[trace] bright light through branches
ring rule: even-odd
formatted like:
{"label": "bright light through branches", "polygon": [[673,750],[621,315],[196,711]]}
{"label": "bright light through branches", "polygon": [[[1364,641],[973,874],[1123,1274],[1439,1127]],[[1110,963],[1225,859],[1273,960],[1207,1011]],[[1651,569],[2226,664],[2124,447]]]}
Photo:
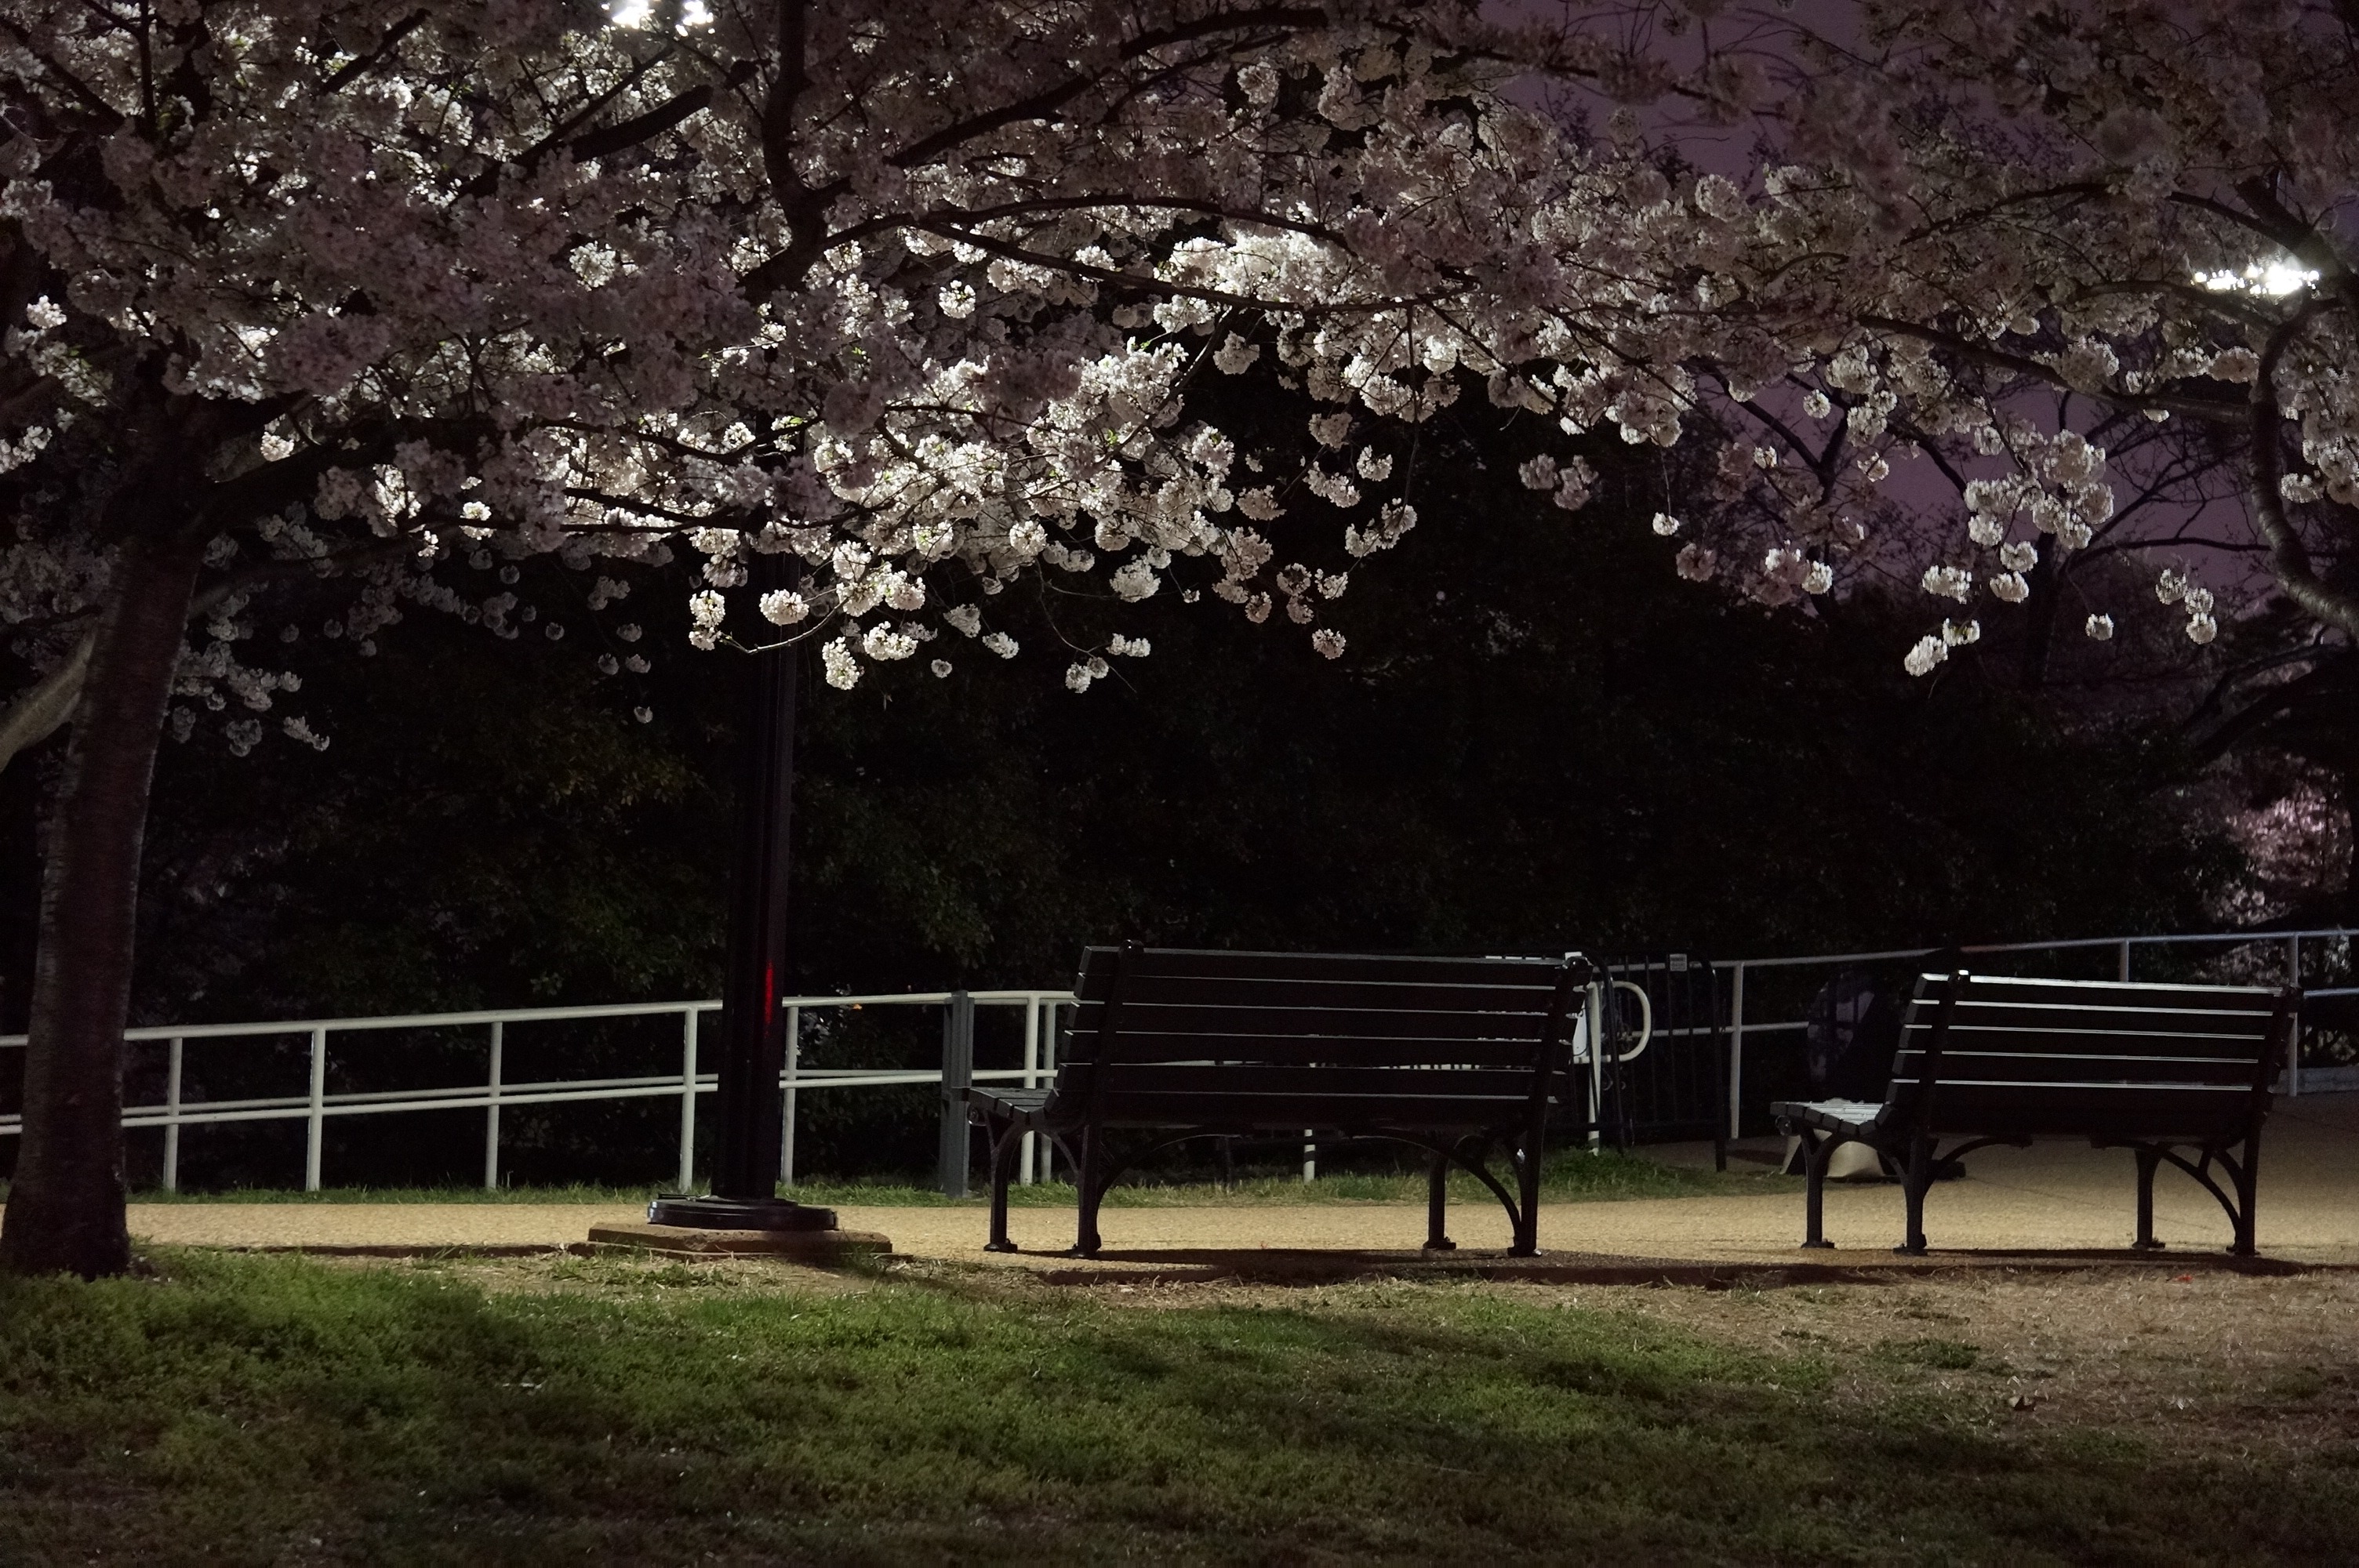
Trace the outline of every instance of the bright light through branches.
{"label": "bright light through branches", "polygon": [[[660,8],[671,13],[675,30],[682,32],[709,26],[713,17],[704,0],[668,0]],[[618,0],[609,10],[610,18],[617,27],[637,28],[647,25],[658,10],[658,0]]]}
{"label": "bright light through branches", "polygon": [[2291,295],[2314,284],[2320,276],[2316,270],[2300,267],[2289,261],[2276,261],[2266,264],[2250,263],[2240,271],[2224,270],[2195,275],[2197,283],[2216,292],[2238,291],[2277,297]]}

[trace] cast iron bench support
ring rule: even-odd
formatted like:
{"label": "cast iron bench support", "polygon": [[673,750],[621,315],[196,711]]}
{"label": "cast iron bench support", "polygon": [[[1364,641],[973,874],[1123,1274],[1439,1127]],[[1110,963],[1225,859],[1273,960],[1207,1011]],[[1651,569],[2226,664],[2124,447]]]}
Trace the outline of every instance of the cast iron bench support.
{"label": "cast iron bench support", "polygon": [[[1006,1196],[1025,1133],[1050,1138],[1074,1169],[1080,1205],[1074,1253],[1090,1258],[1102,1249],[1097,1215],[1111,1184],[1147,1153],[1193,1138],[1250,1136],[1393,1139],[1430,1152],[1427,1248],[1446,1250],[1445,1182],[1453,1165],[1479,1178],[1508,1213],[1516,1256],[1534,1255],[1545,1124],[1569,1069],[1569,1033],[1593,977],[1585,959],[1440,958],[1152,949],[1136,945],[1086,949],[1055,1083],[1047,1088],[970,1087],[969,1117],[989,1130],[992,1147],[991,1251],[1015,1252],[1006,1227]],[[1490,1169],[1494,1152],[1505,1155],[1514,1192]]]}
{"label": "cast iron bench support", "polygon": [[1924,1254],[1923,1200],[1938,1174],[1967,1154],[1993,1145],[2025,1146],[2039,1136],[2084,1136],[2096,1147],[2126,1147],[2136,1157],[2136,1249],[2154,1249],[2153,1181],[2164,1162],[2184,1171],[2215,1197],[2230,1218],[2235,1255],[2252,1256],[2259,1138],[2270,1102],[2270,1081],[2286,1058],[2299,1002],[2291,989],[2071,981],[1981,976],[1962,971],[1919,977],[1886,1100],[1778,1103],[1769,1108],[1780,1130],[1802,1139],[1809,1158],[1804,1248],[1823,1248],[1823,1188],[1829,1158],[1842,1142],[1863,1141],[1901,1167],[1907,1215],[1902,1254]]}

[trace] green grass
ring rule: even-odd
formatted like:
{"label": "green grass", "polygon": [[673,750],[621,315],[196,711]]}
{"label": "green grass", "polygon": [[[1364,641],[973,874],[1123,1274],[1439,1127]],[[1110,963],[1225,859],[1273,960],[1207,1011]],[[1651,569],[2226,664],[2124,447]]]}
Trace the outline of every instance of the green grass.
{"label": "green grass", "polygon": [[[1133,1207],[1423,1202],[1426,1178],[1416,1174],[1327,1173],[1311,1182],[1267,1170],[1246,1170],[1229,1186],[1214,1181],[1149,1178],[1122,1183],[1107,1194],[1106,1206]],[[1717,1173],[1672,1167],[1610,1151],[1595,1155],[1568,1151],[1550,1156],[1543,1171],[1542,1196],[1549,1201],[1691,1196],[1794,1190],[1799,1182],[1753,1172]],[[140,1192],[133,1200],[143,1203],[352,1203],[643,1204],[666,1187],[577,1185],[486,1189],[477,1186],[412,1188],[331,1187],[313,1193],[285,1189],[242,1188],[217,1192]],[[905,1206],[981,1206],[987,1202],[987,1187],[979,1181],[972,1196],[955,1200],[909,1180],[816,1181],[800,1184],[789,1195],[821,1205]],[[1010,1188],[1012,1206],[1070,1208],[1075,1202],[1074,1187],[1062,1182]],[[1461,1172],[1451,1178],[1451,1196],[1461,1202],[1488,1197],[1481,1184]]]}
{"label": "green grass", "polygon": [[1479,1286],[1377,1284],[1146,1307],[965,1271],[886,1274],[849,1294],[750,1289],[723,1274],[586,1260],[490,1295],[454,1266],[352,1269],[291,1260],[167,1253],[158,1279],[0,1281],[0,1561],[475,1563],[766,1561],[1640,1562],[2127,1563],[2348,1560],[2359,1509],[2359,1455],[2175,1457],[2104,1430],[2013,1428],[1923,1385],[1897,1388],[1889,1404],[1837,1404],[1821,1360],[1733,1351],[1648,1322]]}

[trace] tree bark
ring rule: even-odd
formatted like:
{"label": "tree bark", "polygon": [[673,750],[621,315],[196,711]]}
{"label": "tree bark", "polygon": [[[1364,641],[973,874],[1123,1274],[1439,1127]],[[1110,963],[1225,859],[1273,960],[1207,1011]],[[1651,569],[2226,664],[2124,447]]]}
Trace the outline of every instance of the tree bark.
{"label": "tree bark", "polygon": [[25,1076],[22,1144],[0,1232],[0,1267],[17,1273],[68,1271],[90,1278],[124,1271],[129,1263],[121,1122],[123,1068],[142,842],[160,731],[201,555],[201,541],[150,537],[131,539],[122,546],[71,740],[48,846]]}

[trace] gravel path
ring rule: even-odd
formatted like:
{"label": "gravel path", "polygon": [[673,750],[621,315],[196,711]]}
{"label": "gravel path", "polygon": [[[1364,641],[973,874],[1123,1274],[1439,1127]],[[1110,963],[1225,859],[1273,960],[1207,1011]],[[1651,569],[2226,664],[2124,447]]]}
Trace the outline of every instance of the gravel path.
{"label": "gravel path", "polygon": [[[591,1226],[643,1219],[636,1207],[590,1205],[181,1204],[132,1206],[130,1227],[139,1238],[166,1244],[287,1248],[560,1247],[582,1241]],[[2130,1154],[2052,1142],[2027,1151],[1991,1150],[1973,1158],[1967,1177],[1938,1185],[1928,1201],[1927,1230],[1936,1251],[2120,1249],[2131,1239],[2135,1185]],[[1543,1206],[1540,1237],[1544,1249],[1641,1260],[1794,1262],[1803,1217],[1799,1194],[1585,1202]],[[2264,1145],[2259,1238],[2267,1255],[2300,1262],[2359,1264],[2359,1095],[2282,1103]],[[1106,1249],[1114,1255],[1273,1249],[1413,1250],[1424,1238],[1421,1205],[1322,1204],[1105,1209],[1101,1217]],[[981,1207],[841,1207],[843,1228],[883,1232],[901,1254],[983,1261],[987,1218]],[[1831,1187],[1826,1224],[1839,1251],[1820,1260],[1866,1261],[1900,1238],[1904,1207],[1897,1185],[1875,1183]],[[2226,1219],[2211,1198],[2182,1174],[2166,1170],[2157,1185],[2157,1232],[2177,1250],[2215,1252],[2230,1238]],[[1012,1237],[1033,1257],[1070,1246],[1074,1217],[1064,1208],[1017,1208],[1011,1213]],[[1509,1237],[1496,1206],[1454,1206],[1451,1234],[1466,1250],[1504,1249]]]}

